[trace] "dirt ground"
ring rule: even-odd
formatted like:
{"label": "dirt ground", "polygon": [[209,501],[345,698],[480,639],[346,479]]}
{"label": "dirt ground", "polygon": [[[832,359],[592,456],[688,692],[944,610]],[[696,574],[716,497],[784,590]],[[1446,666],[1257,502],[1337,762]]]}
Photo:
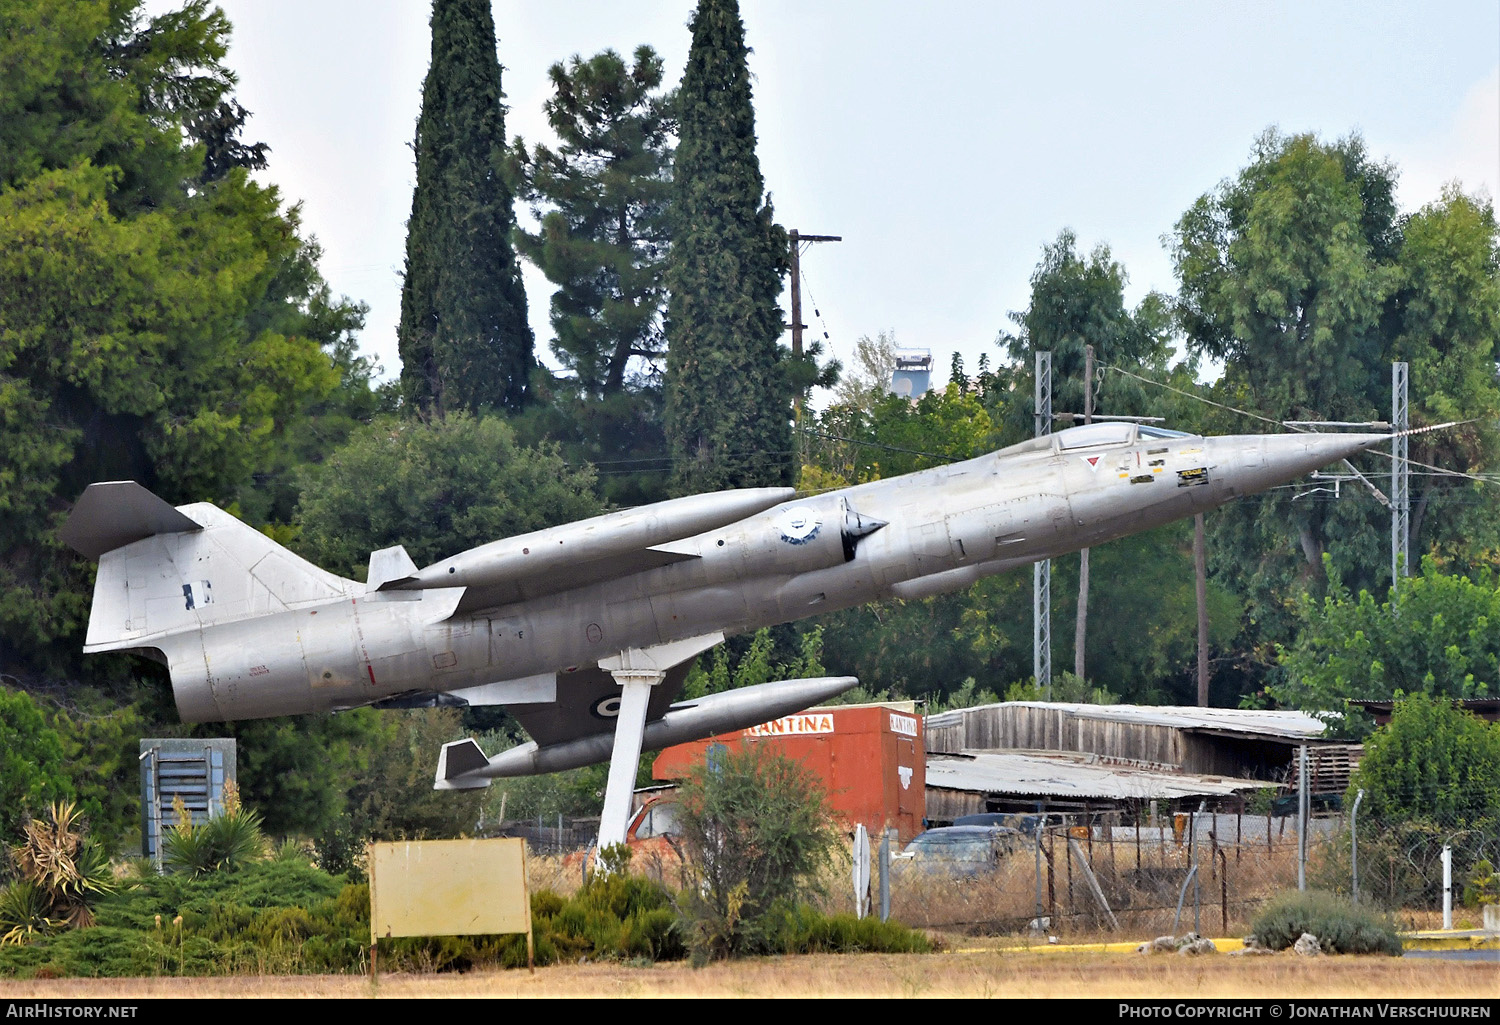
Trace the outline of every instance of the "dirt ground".
{"label": "dirt ground", "polygon": [[31,998],[122,1000],[176,998],[632,998],[1015,998],[1178,999],[1182,998],[1315,999],[1500,999],[1500,970],[1491,963],[1379,957],[1297,957],[1290,954],[1253,958],[1212,955],[1196,958],[1124,954],[1026,953],[967,948],[926,955],[822,955],[763,958],[696,969],[682,963],[642,966],[595,964],[549,966],[528,974],[525,970],[442,975],[383,975],[377,984],[354,976],[108,979],[0,981],[0,1001]]}

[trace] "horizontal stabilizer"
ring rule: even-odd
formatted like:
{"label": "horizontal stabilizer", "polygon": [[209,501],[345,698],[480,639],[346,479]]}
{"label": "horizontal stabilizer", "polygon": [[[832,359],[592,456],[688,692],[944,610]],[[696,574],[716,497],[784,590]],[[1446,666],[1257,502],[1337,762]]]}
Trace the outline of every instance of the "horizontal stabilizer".
{"label": "horizontal stabilizer", "polygon": [[402,544],[371,552],[367,578],[367,589],[372,592],[384,589],[393,583],[413,578],[419,571]]}
{"label": "horizontal stabilizer", "polygon": [[87,557],[95,559],[110,551],[155,535],[199,531],[203,527],[133,480],[90,484],[75,504],[69,518],[59,532],[60,539]]}
{"label": "horizontal stabilizer", "polygon": [[461,780],[455,778],[488,765],[488,761],[476,740],[468,739],[445,744],[441,750],[435,781],[434,789],[475,789],[489,785],[490,779],[481,777],[471,777]]}

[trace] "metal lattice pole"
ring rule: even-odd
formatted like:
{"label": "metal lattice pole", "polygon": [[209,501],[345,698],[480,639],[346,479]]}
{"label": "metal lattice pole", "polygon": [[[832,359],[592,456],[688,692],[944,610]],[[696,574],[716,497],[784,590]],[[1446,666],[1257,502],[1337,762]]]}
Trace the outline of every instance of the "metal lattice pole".
{"label": "metal lattice pole", "polygon": [[[1051,559],[1034,563],[1034,676],[1037,683],[1042,688],[1047,700],[1051,699],[1052,668],[1051,663],[1050,588]],[[1052,428],[1052,372],[1050,351],[1037,351],[1036,356],[1035,391],[1035,436],[1040,437],[1050,435]]]}
{"label": "metal lattice pole", "polygon": [[1395,588],[1400,577],[1410,575],[1410,514],[1408,440],[1404,433],[1409,424],[1408,387],[1408,362],[1393,362],[1392,367],[1392,427],[1394,434],[1392,444],[1392,523],[1391,527],[1392,587]]}

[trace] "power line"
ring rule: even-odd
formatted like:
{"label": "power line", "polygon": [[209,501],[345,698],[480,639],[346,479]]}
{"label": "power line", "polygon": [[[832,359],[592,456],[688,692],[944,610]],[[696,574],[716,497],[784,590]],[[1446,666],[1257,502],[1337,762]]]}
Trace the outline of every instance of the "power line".
{"label": "power line", "polygon": [[[1224,404],[1111,365],[1099,364],[1103,369],[1112,370],[1125,376],[1172,392],[1205,404],[1219,408],[1260,421],[1273,424],[1279,428],[1291,427],[1301,433],[1320,433],[1308,428],[1304,428],[1295,423],[1275,420],[1250,411]],[[1476,475],[1427,464],[1407,458],[1405,462],[1409,465],[1433,471],[1441,475],[1460,477],[1482,483],[1496,483],[1488,476]],[[1440,427],[1462,426],[1477,421],[1469,420],[1420,429],[1410,433],[1418,433],[1422,430],[1434,430]],[[1371,448],[1370,453],[1394,460],[1395,455]]]}

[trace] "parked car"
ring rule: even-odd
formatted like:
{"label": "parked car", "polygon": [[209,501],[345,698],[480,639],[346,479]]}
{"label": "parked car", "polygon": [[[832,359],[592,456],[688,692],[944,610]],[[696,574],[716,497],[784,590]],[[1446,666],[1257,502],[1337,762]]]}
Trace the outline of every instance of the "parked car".
{"label": "parked car", "polygon": [[[677,807],[675,790],[667,789],[646,797],[641,807],[632,816],[627,828],[626,843],[632,854],[632,870],[671,886],[683,886],[683,856],[676,819]],[[564,870],[571,872],[591,873],[596,865],[597,850],[591,847],[584,851],[576,851],[563,858]]]}
{"label": "parked car", "polygon": [[955,825],[930,829],[918,835],[899,853],[893,856],[893,872],[954,876],[969,876],[983,874],[994,869],[1005,856],[1025,848],[1027,837],[1014,827],[995,825]]}
{"label": "parked car", "polygon": [[1055,813],[1050,816],[1031,813],[986,812],[959,816],[952,821],[953,826],[1007,826],[1029,835],[1035,833],[1038,825],[1062,825],[1061,816]]}

